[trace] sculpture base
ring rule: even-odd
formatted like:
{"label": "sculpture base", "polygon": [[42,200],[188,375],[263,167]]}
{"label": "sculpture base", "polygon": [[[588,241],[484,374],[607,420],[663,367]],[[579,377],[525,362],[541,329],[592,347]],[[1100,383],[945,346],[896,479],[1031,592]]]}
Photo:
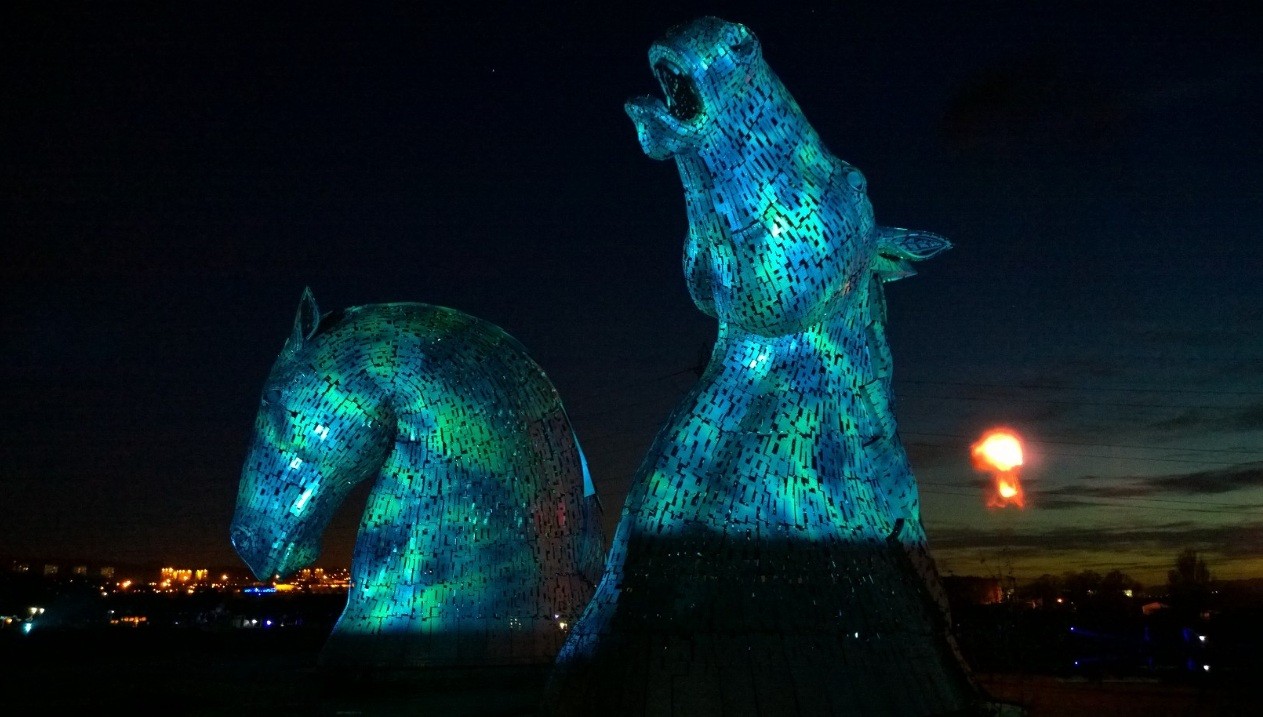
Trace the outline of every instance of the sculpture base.
{"label": "sculpture base", "polygon": [[551,665],[436,667],[406,669],[395,667],[354,668],[320,665],[316,672],[317,680],[326,696],[337,699],[372,700],[397,700],[402,697],[410,703],[424,704],[427,712],[477,716],[536,715]]}
{"label": "sculpture base", "polygon": [[351,622],[344,619],[328,638],[319,656],[319,666],[339,671],[378,673],[384,670],[397,670],[402,673],[443,670],[471,670],[485,667],[550,665],[564,643],[566,633],[552,620],[527,621],[522,629],[495,629],[491,620],[470,620],[461,628],[450,626],[440,631],[402,630],[391,632],[357,632],[340,628],[342,623]]}
{"label": "sculpture base", "polygon": [[983,698],[948,638],[949,630],[926,585],[900,545],[882,541],[743,540],[705,533],[677,539],[643,537],[631,540],[620,586],[604,584],[558,660],[546,691],[543,714],[567,717],[598,713],[623,717],[685,713],[693,717],[868,715],[916,716],[982,714],[975,707]]}

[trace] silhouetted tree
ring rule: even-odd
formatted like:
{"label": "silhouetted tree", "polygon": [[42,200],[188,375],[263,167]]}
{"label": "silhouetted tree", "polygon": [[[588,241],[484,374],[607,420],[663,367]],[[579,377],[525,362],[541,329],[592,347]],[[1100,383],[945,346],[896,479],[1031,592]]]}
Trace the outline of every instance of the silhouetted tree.
{"label": "silhouetted tree", "polygon": [[1115,569],[1106,574],[1101,580],[1101,593],[1108,598],[1115,599],[1125,596],[1126,590],[1131,590],[1134,594],[1139,592],[1143,587],[1141,583],[1135,580],[1121,570]]}
{"label": "silhouetted tree", "polygon": [[1168,572],[1168,586],[1172,608],[1186,614],[1200,614],[1207,606],[1210,593],[1211,573],[1205,561],[1192,549],[1185,549],[1176,558],[1175,568]]}
{"label": "silhouetted tree", "polygon": [[1045,574],[1018,589],[1018,594],[1023,599],[1037,602],[1045,606],[1054,605],[1062,587],[1060,578],[1051,574]]}
{"label": "silhouetted tree", "polygon": [[1064,591],[1067,597],[1073,601],[1080,603],[1090,600],[1101,592],[1102,576],[1097,572],[1090,570],[1080,572],[1067,572],[1063,578]]}

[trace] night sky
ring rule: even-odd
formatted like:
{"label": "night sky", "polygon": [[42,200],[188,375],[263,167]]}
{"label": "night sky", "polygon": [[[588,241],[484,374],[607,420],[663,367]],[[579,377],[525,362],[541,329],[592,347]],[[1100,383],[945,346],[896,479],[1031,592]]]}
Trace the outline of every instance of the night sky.
{"label": "night sky", "polygon": [[[290,328],[302,289],[309,285],[324,311],[373,302],[414,301],[450,306],[494,322],[521,341],[557,386],[583,445],[612,530],[635,466],[709,351],[716,324],[691,305],[681,271],[685,208],[675,165],[643,156],[622,102],[657,90],[645,53],[667,27],[707,13],[746,24],[831,150],[865,172],[879,223],[940,232],[955,246],[888,289],[898,423],[920,482],[930,546],[944,573],[986,575],[1122,569],[1146,583],[1161,581],[1182,547],[1198,548],[1217,577],[1263,577],[1263,138],[1263,15],[1249,3],[966,2],[637,3],[599,15],[583,3],[398,3],[332,10],[319,2],[263,12],[249,3],[33,3],[0,16],[0,490],[0,557],[197,566],[240,565],[227,539],[238,479],[263,381]],[[1008,424],[1028,438],[1027,509],[989,510],[968,447],[986,427]],[[327,534],[321,565],[346,565],[365,490],[356,492]]]}

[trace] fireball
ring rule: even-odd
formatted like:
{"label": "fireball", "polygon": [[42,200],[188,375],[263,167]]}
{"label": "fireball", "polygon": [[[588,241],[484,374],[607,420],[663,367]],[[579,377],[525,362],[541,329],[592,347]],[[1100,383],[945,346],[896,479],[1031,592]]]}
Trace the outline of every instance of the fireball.
{"label": "fireball", "polygon": [[993,475],[994,485],[988,496],[987,506],[991,508],[1001,508],[1014,505],[1021,509],[1025,507],[1024,493],[1019,479],[1018,470],[1023,464],[1023,449],[1020,437],[1013,431],[1003,428],[997,428],[986,431],[979,440],[970,447],[976,469]]}

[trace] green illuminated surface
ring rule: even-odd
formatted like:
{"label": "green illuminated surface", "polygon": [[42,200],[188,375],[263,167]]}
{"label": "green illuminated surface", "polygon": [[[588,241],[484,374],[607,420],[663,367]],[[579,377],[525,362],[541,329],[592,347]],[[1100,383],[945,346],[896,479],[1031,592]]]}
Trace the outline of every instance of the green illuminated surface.
{"label": "green illuminated surface", "polygon": [[916,484],[895,427],[890,382],[891,360],[884,333],[883,282],[912,274],[909,262],[929,257],[949,244],[936,235],[877,226],[861,172],[831,154],[762,56],[758,41],[746,27],[714,18],[704,18],[670,30],[648,53],[667,100],[644,97],[626,103],[644,152],[655,159],[674,158],[683,183],[688,219],[683,268],[693,302],[719,322],[716,344],[704,374],[662,427],[632,483],[598,590],[558,657],[545,702],[545,714],[653,714],[930,715],[963,709],[978,693],[954,646],[943,597],[921,525]]}
{"label": "green illuminated surface", "polygon": [[553,385],[517,342],[495,326],[450,309],[419,304],[389,304],[355,307],[321,317],[309,292],[304,294],[292,333],[266,381],[250,449],[243,468],[232,529],[233,546],[259,579],[287,576],[317,558],[321,533],[353,486],[373,480],[354,549],[349,599],[321,656],[324,664],[396,667],[548,663],[590,595],[605,551],[583,457]]}

